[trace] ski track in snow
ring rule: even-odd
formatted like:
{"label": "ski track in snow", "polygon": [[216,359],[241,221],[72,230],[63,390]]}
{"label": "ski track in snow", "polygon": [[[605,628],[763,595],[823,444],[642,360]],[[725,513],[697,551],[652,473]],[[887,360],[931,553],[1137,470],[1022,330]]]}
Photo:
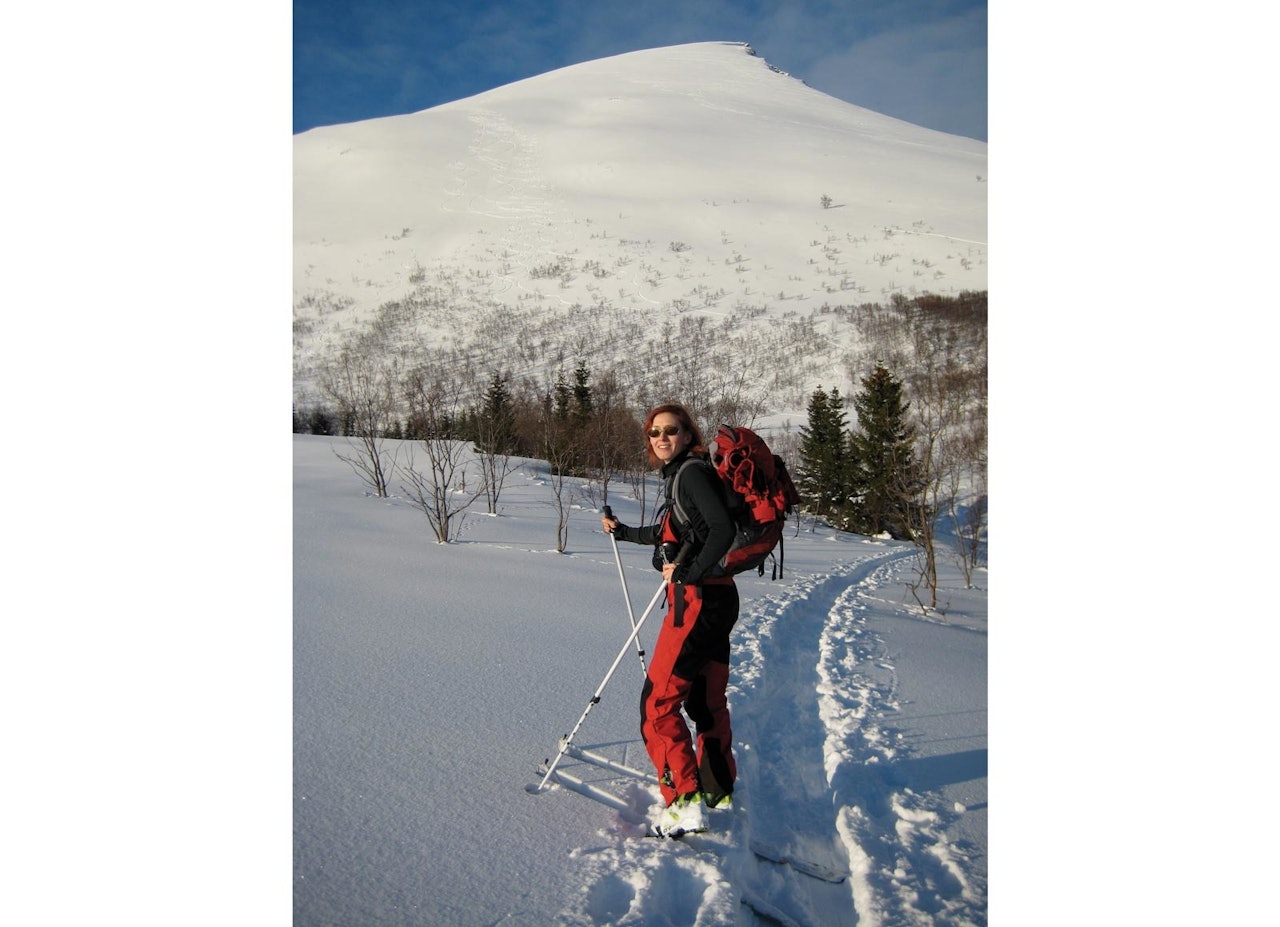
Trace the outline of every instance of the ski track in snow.
{"label": "ski track in snow", "polygon": [[[615,925],[784,925],[788,927],[841,927],[845,925],[985,925],[985,885],[969,884],[962,850],[948,843],[945,830],[954,812],[937,796],[921,795],[893,783],[892,761],[905,747],[884,719],[897,709],[895,674],[879,638],[866,625],[873,591],[901,583],[901,571],[910,567],[911,550],[880,548],[832,573],[815,576],[753,600],[749,598],[734,633],[734,662],[729,693],[739,771],[733,811],[708,811],[711,832],[675,841],[643,838],[646,821],[658,804],[657,788],[584,764],[571,769],[624,799],[613,827],[597,832],[598,842],[575,852],[577,889],[557,922],[568,927]],[[773,854],[818,866],[834,878],[816,878],[787,863],[770,860],[752,851],[752,844],[765,844]],[[619,760],[646,770],[649,764],[637,742]]]}
{"label": "ski track in snow", "polygon": [[824,764],[833,807],[837,810],[836,824],[849,861],[855,906],[862,924],[985,924],[986,915],[985,887],[972,885],[964,874],[963,851],[949,843],[945,829],[956,811],[896,783],[890,768],[902,749],[901,736],[882,724],[886,714],[897,709],[896,676],[878,639],[866,627],[868,607],[863,594],[889,583],[893,563],[881,563],[857,584],[846,587],[834,601],[820,643],[818,702],[825,729]]}

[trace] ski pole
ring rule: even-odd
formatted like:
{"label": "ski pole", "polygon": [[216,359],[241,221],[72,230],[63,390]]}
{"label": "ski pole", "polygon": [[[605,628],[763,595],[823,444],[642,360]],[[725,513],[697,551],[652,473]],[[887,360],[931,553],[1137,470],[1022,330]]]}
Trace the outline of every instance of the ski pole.
{"label": "ski pole", "polygon": [[[632,628],[636,628],[636,622],[620,557],[617,540],[613,532],[609,532],[625,599],[629,618]],[[637,636],[635,643],[643,674],[648,674],[645,660],[645,651]],[[605,505],[602,510],[605,517],[612,519],[614,518],[610,505]]]}
{"label": "ski pole", "polygon": [[[561,739],[559,750],[554,760],[550,762],[542,780],[535,786],[526,786],[526,790],[535,793],[541,791],[568,749],[591,710],[600,700],[602,692],[658,601],[667,592],[668,584],[664,579],[639,620],[623,645],[605,676],[596,690],[583,713],[570,733]],[[673,562],[679,565],[692,548],[692,538],[681,547]]]}
{"label": "ski pole", "polygon": [[536,787],[528,788],[532,793],[541,791],[564,755],[594,705],[599,702],[604,689],[636,637],[640,629],[659,599],[664,596],[668,584],[664,580],[647,607],[640,620],[635,626],[603,679],[572,730],[567,736],[561,739],[559,750],[555,758],[549,765],[542,779]]}

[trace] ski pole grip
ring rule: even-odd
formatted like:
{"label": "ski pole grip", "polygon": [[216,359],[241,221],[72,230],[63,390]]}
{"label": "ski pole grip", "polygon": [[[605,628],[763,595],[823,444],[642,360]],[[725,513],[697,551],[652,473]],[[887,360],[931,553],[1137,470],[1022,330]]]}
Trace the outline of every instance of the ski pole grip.
{"label": "ski pole grip", "polygon": [[679,550],[672,562],[678,565],[684,562],[685,557],[687,556],[694,546],[693,538],[687,539]]}
{"label": "ski pole grip", "polygon": [[612,519],[614,518],[610,505],[604,505],[602,510],[604,517]]}

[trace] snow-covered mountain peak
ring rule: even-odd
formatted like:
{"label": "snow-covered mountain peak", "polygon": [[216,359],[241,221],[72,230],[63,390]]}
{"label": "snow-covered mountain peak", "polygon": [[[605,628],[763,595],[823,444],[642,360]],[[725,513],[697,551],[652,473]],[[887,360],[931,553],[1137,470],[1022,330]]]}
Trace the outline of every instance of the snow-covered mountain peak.
{"label": "snow-covered mountain peak", "polygon": [[[487,351],[512,360],[513,374],[541,376],[568,355],[598,369],[674,320],[701,317],[748,331],[816,317],[825,307],[889,301],[893,296],[986,289],[986,144],[903,123],[815,91],[740,43],[720,42],[651,49],[574,65],[409,115],[314,129],[294,137],[295,377],[301,398],[323,353],[377,321],[395,344],[455,348],[474,360]],[[813,359],[816,381],[837,382],[849,334],[828,323],[827,356]]]}

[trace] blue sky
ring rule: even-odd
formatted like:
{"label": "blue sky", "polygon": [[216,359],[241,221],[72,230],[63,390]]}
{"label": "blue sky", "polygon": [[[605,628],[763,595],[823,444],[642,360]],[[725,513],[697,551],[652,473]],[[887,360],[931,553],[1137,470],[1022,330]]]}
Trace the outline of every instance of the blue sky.
{"label": "blue sky", "polygon": [[746,41],[772,65],[839,99],[940,131],[987,141],[987,0],[613,0],[293,0],[293,131],[417,111],[573,64],[642,49],[704,41]]}

